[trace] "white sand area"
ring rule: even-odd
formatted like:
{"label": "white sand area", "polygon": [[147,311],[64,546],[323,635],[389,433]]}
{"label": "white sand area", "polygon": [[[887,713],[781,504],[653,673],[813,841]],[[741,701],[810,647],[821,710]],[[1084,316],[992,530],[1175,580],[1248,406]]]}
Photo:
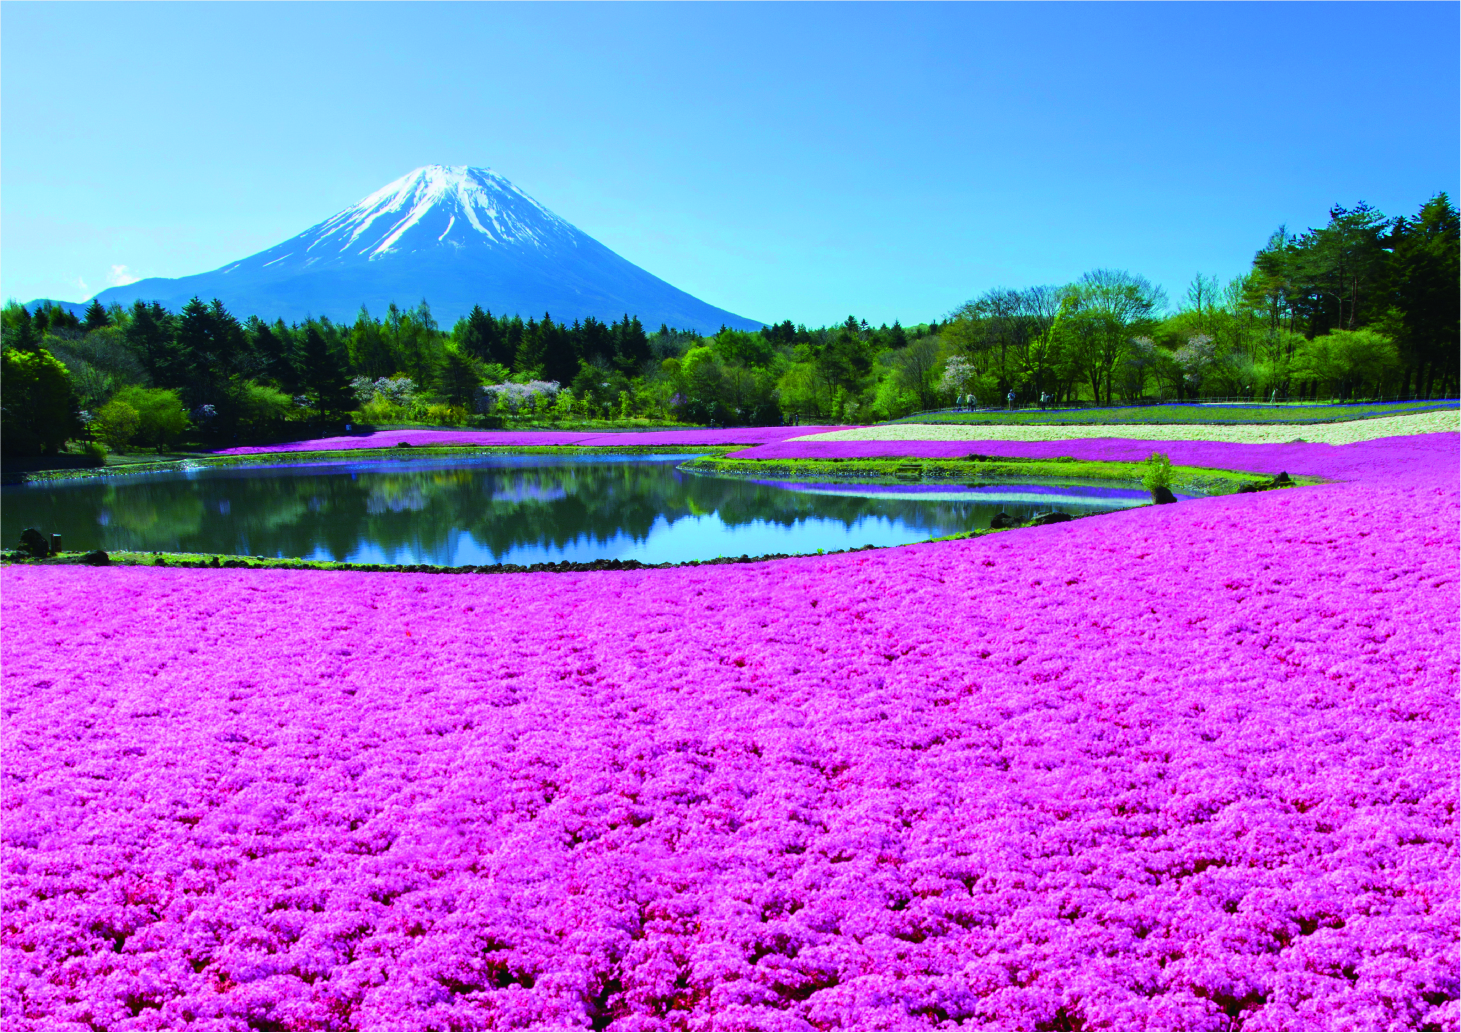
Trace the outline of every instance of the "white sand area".
{"label": "white sand area", "polygon": [[1342,445],[1388,437],[1461,431],[1461,409],[1437,412],[1324,424],[1258,425],[1229,424],[1142,425],[1000,425],[890,424],[815,434],[789,439],[797,442],[842,441],[1048,441],[1105,438],[1176,441],[1209,441],[1251,444],[1279,444],[1299,441]]}

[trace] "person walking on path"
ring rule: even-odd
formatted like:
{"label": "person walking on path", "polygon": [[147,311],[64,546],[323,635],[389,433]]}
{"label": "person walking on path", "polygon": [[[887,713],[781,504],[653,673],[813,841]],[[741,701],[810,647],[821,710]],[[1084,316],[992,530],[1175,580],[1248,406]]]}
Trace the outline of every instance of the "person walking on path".
{"label": "person walking on path", "polygon": [[1012,411],[1014,408],[1016,395],[1013,388],[1011,388],[1007,395],[1008,408]]}

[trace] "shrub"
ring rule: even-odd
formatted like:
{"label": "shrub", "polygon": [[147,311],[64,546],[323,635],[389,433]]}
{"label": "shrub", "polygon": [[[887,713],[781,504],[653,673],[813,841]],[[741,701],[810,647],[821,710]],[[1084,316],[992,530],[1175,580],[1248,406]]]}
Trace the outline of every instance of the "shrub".
{"label": "shrub", "polygon": [[553,401],[560,389],[558,382],[532,380],[522,384],[511,382],[484,385],[478,391],[478,411],[484,413],[496,413],[500,415],[518,415],[521,410],[526,409],[530,412],[537,407],[539,396],[543,396],[541,402],[545,406]]}
{"label": "shrub", "polygon": [[424,416],[425,422],[446,426],[461,426],[467,421],[468,415],[464,407],[441,404],[432,404],[425,407]]}
{"label": "shrub", "polygon": [[175,439],[188,427],[188,416],[176,392],[168,389],[130,386],[119,390],[108,404],[124,405],[136,413],[138,421],[132,437],[145,445],[160,446]]}
{"label": "shrub", "polygon": [[1144,489],[1151,493],[1154,499],[1158,497],[1160,489],[1170,490],[1172,465],[1169,458],[1165,453],[1153,452],[1146,461],[1141,483]]}
{"label": "shrub", "polygon": [[366,405],[377,396],[381,396],[390,403],[402,408],[409,406],[415,396],[417,388],[415,382],[410,378],[398,373],[391,377],[382,377],[373,381],[366,377],[358,377],[351,381],[351,387],[358,401]]}
{"label": "shrub", "polygon": [[104,466],[108,452],[107,448],[101,442],[91,441],[82,443],[81,454],[95,466]]}
{"label": "shrub", "polygon": [[246,431],[255,433],[271,429],[288,420],[295,410],[292,398],[283,392],[271,387],[255,383],[245,383],[236,396],[237,414],[241,425]]}
{"label": "shrub", "polygon": [[131,442],[141,426],[141,416],[133,406],[124,401],[114,398],[99,409],[92,424],[92,430],[109,446],[114,450],[119,450]]}
{"label": "shrub", "polygon": [[369,424],[399,423],[405,420],[407,414],[405,409],[385,394],[377,391],[360,409],[362,421]]}

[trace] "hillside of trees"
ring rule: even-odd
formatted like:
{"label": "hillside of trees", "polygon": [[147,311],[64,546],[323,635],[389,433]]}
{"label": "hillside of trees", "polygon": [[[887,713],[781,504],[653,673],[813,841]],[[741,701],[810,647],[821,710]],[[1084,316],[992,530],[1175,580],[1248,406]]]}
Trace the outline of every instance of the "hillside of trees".
{"label": "hillside of trees", "polygon": [[815,330],[786,321],[752,333],[725,329],[709,337],[664,326],[649,332],[632,314],[610,323],[499,315],[477,308],[449,329],[437,325],[427,301],[375,315],[363,309],[350,326],[319,318],[292,324],[230,313],[220,302],[195,299],[177,313],[141,301],[128,308],[93,303],[83,319],[57,307],[6,305],[0,318],[3,346],[0,443],[7,455],[51,454],[80,439],[115,447],[270,440],[344,423],[502,426],[594,420],[733,425],[884,420],[963,401],[997,406],[1012,389],[1022,401],[1046,394],[1058,402],[1132,402],[1153,398],[1453,396],[1458,388],[1458,222],[1451,200],[1438,193],[1413,217],[1389,219],[1368,206],[1332,209],[1328,225],[1297,235],[1280,228],[1257,253],[1249,271],[1225,284],[1199,274],[1173,307],[1161,289],[1134,273],[1098,268],[1069,285],[990,290],[936,323],[874,327],[856,318]]}

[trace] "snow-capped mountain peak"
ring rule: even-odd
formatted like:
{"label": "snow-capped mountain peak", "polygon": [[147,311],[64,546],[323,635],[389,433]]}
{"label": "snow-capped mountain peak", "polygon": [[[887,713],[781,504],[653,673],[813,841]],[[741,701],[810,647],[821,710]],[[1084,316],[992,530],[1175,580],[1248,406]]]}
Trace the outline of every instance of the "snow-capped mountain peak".
{"label": "snow-capped mountain peak", "polygon": [[411,304],[426,297],[439,318],[448,323],[479,305],[497,312],[571,320],[591,316],[607,322],[631,313],[646,323],[712,332],[721,325],[752,330],[761,324],[709,305],[630,263],[543,206],[504,177],[486,168],[429,164],[418,168],[281,244],[209,272],[171,280],[151,279],[97,294],[102,303],[158,300],[176,311],[193,296],[220,299],[236,312],[291,319],[327,315],[334,319],[353,319],[363,304],[378,314],[392,303]]}
{"label": "snow-capped mountain peak", "polygon": [[573,244],[574,228],[491,169],[429,164],[407,174],[296,238],[315,259],[333,251],[372,259],[433,245],[463,246],[476,238],[476,243],[547,247],[555,243]]}

